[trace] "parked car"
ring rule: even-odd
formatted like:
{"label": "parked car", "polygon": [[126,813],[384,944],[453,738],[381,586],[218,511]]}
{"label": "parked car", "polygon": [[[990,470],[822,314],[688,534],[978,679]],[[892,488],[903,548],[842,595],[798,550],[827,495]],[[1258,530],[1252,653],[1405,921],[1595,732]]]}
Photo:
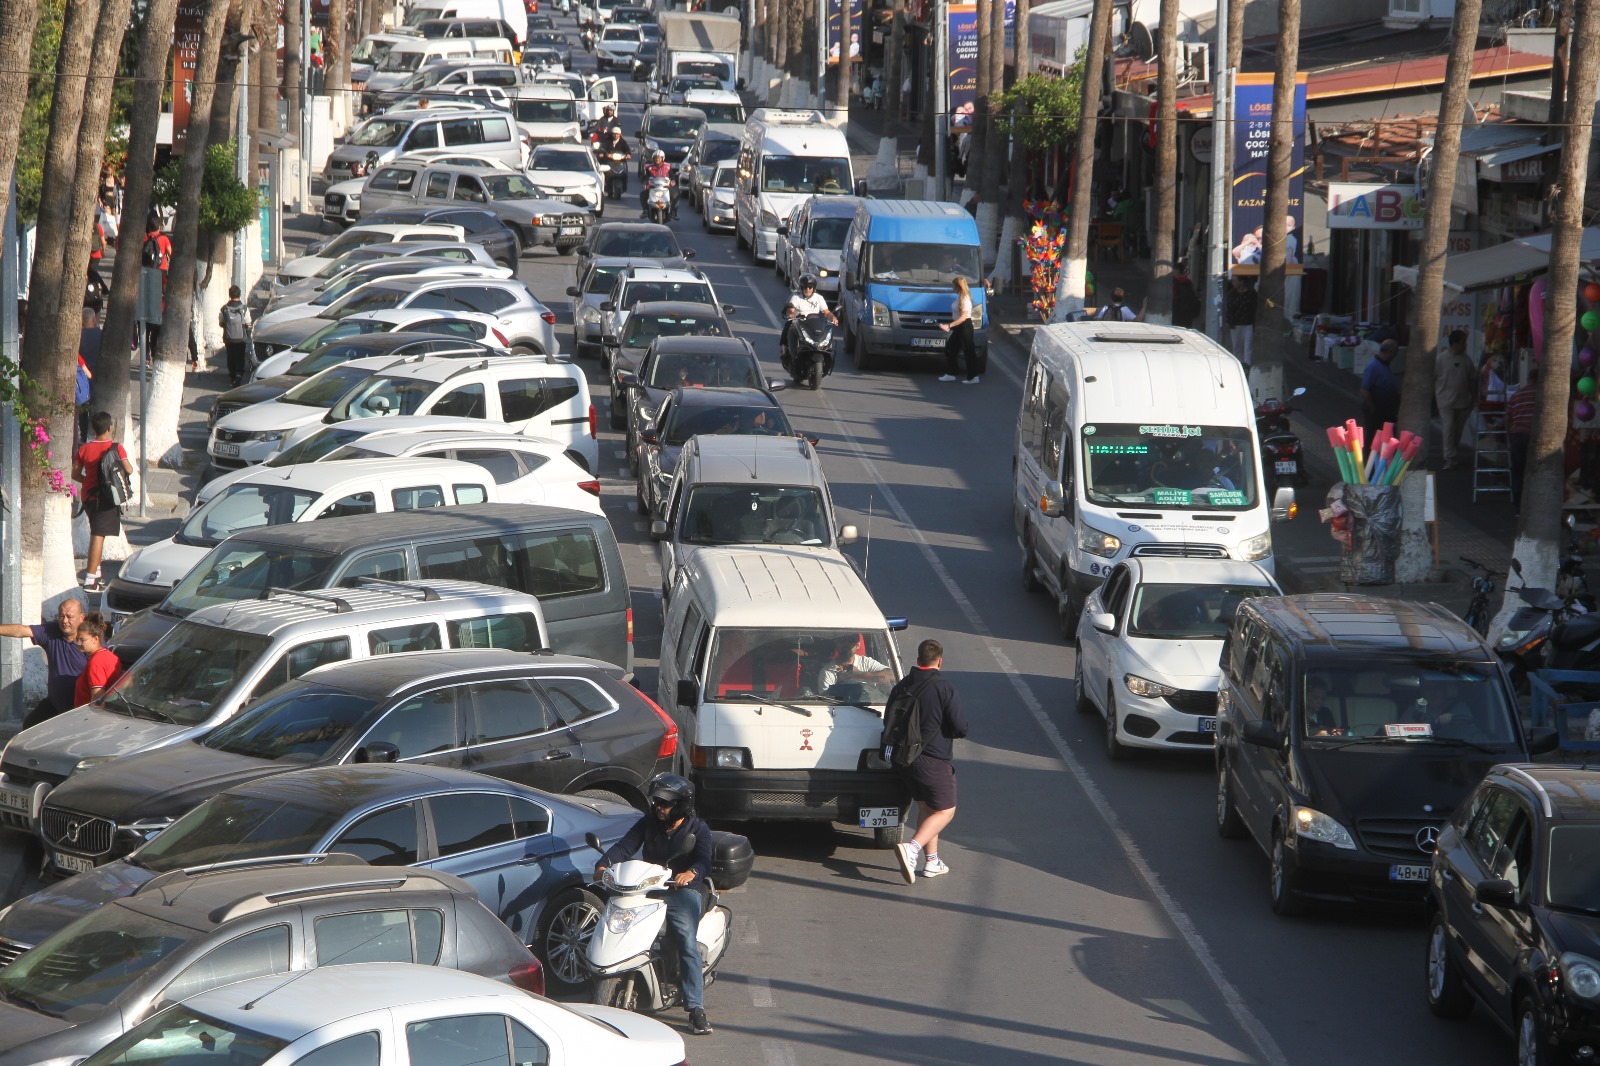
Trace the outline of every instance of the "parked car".
{"label": "parked car", "polygon": [[674,233],[668,226],[640,221],[604,221],[593,226],[585,242],[576,248],[580,272],[588,259],[600,257],[643,259],[658,260],[663,266],[681,268],[696,255],[695,250],[681,248]]}
{"label": "parked car", "polygon": [[604,353],[604,317],[599,305],[608,300],[615,286],[615,281],[621,272],[631,267],[661,267],[661,260],[620,256],[595,256],[578,260],[576,285],[568,286],[566,293],[571,301],[570,308],[574,325],[575,353],[579,358],[588,357],[600,358]]}
{"label": "parked car", "polygon": [[652,422],[638,429],[634,463],[637,476],[636,504],[639,515],[659,518],[682,446],[697,434],[789,435],[793,432],[780,404],[772,393],[764,389],[679,387],[667,396]]}
{"label": "parked car", "polygon": [[535,190],[547,199],[568,203],[591,210],[597,218],[603,213],[604,206],[601,173],[589,147],[580,144],[564,145],[533,146],[528,160],[527,175]]}
{"label": "parked car", "polygon": [[1088,596],[1080,626],[1075,667],[1076,709],[1103,717],[1105,750],[1111,759],[1128,758],[1132,749],[1155,748],[1209,750],[1215,741],[1219,655],[1242,600],[1281,593],[1273,577],[1256,564],[1224,559],[1180,559],[1129,557],[1113,569],[1103,585]]}
{"label": "parked car", "polygon": [[[758,388],[768,385],[750,342],[734,338],[724,316],[706,305],[689,303],[649,302],[636,305],[621,336],[615,337],[617,345],[609,349],[610,423],[613,429],[628,429],[631,438],[641,422],[650,420],[668,392],[682,384]],[[634,407],[649,412],[649,416],[633,417]]]}
{"label": "parked car", "polygon": [[[372,207],[367,215],[368,221],[417,224],[428,223],[454,223],[463,227],[465,242],[483,246],[495,263],[515,271],[526,244],[518,230],[491,206],[438,205],[419,204],[405,207]],[[488,185],[494,186],[499,179],[498,174],[487,177]]]}
{"label": "parked car", "polygon": [[485,278],[439,277],[414,280],[395,279],[373,282],[349,294],[314,319],[304,320],[321,328],[320,319],[336,321],[355,314],[394,308],[424,308],[474,311],[495,315],[500,331],[510,339],[509,348],[516,354],[558,354],[560,350],[554,327],[555,314],[538,301],[521,278]]}
{"label": "parked car", "polygon": [[[307,377],[337,362],[394,352],[401,355],[470,353],[486,356],[507,353],[506,340],[495,317],[478,312],[423,309],[397,309],[363,313],[327,324],[300,343],[271,355],[258,364],[251,379],[257,383],[281,375],[298,379]],[[364,343],[375,337],[393,337],[394,349],[378,342]],[[418,337],[426,337],[426,348],[410,347]],[[450,348],[439,342],[451,340],[461,343]]]}
{"label": "parked car", "polygon": [[[266,987],[301,984],[282,980],[285,973],[382,960],[425,964],[432,983],[441,967],[478,973],[489,989],[521,983],[539,989],[540,967],[514,934],[480,903],[468,883],[440,871],[368,868],[346,861],[304,866],[166,873],[131,896],[111,901],[73,922],[0,971],[0,1066],[35,1066],[82,1061],[158,1011],[224,985],[253,977],[274,976]],[[346,999],[358,985],[346,970],[334,979]],[[191,1029],[198,1055],[203,1045]],[[522,988],[516,996],[532,1003]]]}
{"label": "parked car", "polygon": [[365,220],[330,240],[313,254],[302,255],[282,265],[273,279],[274,288],[279,289],[315,274],[347,251],[368,245],[402,242],[464,240],[465,231],[459,226],[446,224],[416,225],[400,225],[378,224]]}
{"label": "parked car", "polygon": [[394,278],[425,277],[475,277],[508,278],[515,272],[507,266],[469,264],[450,259],[416,258],[390,258],[360,265],[340,277],[329,280],[317,291],[298,301],[287,297],[280,299],[275,307],[261,315],[255,325],[266,333],[279,324],[307,318],[313,318],[338,305],[343,298],[372,282]]}
{"label": "parked car", "polygon": [[1495,766],[1439,833],[1427,892],[1426,1000],[1435,1015],[1453,1020],[1467,1017],[1476,1002],[1515,1038],[1517,1062],[1535,1066],[1593,1058],[1582,1050],[1600,1045],[1600,802],[1600,770],[1588,767],[1522,764]]}
{"label": "parked car", "polygon": [[350,250],[309,277],[274,290],[264,306],[267,312],[288,303],[301,302],[322,291],[326,285],[366,265],[408,257],[423,257],[431,261],[449,260],[466,265],[495,266],[496,261],[483,245],[475,242],[454,241],[450,242],[410,242],[368,246]]}

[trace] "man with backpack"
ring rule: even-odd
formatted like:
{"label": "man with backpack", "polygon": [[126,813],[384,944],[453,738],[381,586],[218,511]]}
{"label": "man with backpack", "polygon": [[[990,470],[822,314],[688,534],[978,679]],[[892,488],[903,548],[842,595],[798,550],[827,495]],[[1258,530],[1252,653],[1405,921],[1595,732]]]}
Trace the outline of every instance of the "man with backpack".
{"label": "man with backpack", "polygon": [[95,438],[78,448],[73,478],[80,483],[84,510],[88,522],[90,535],[83,586],[86,591],[99,591],[105,587],[99,570],[105,537],[120,534],[120,509],[131,497],[131,476],[134,470],[122,445],[113,439],[114,420],[110,412],[100,411],[91,420]]}
{"label": "man with backpack", "polygon": [[943,655],[942,644],[932,639],[919,643],[916,667],[891,690],[885,708],[885,758],[900,772],[920,810],[917,830],[912,840],[897,845],[896,856],[907,884],[915,883],[920,859],[923,877],[942,876],[950,871],[938,854],[939,834],[952,822],[956,806],[956,775],[953,763],[953,740],[967,737],[968,727],[954,686],[941,675]]}
{"label": "man with backpack", "polygon": [[230,386],[237,387],[243,383],[246,370],[249,323],[248,311],[241,300],[241,290],[237,285],[229,288],[229,299],[219,313],[219,325],[223,332]]}

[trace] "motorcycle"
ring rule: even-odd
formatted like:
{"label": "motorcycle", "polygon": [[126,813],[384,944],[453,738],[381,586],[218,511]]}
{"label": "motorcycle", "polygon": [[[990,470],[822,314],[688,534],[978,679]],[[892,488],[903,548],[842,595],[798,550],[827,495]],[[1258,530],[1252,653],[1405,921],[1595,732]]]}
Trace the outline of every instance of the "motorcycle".
{"label": "motorcycle", "polygon": [[789,373],[797,385],[804,384],[814,392],[820,388],[821,378],[830,374],[834,367],[834,324],[826,317],[818,312],[796,317],[788,334],[788,341],[781,344],[780,356],[783,369]]}
{"label": "motorcycle", "polygon": [[604,175],[606,197],[614,200],[620,199],[626,189],[627,177],[627,154],[619,152],[609,152],[602,155],[601,169]]}
{"label": "motorcycle", "polygon": [[[713,885],[676,887],[668,867],[632,858],[606,869],[596,890],[605,900],[603,911],[583,951],[583,959],[595,977],[592,1002],[626,1010],[656,1012],[680,1003],[682,996],[678,972],[678,952],[669,941],[664,896],[668,892],[704,891],[708,898],[696,933],[706,982],[710,984],[727,949],[731,928],[731,911],[721,903]],[[696,840],[691,832],[680,845],[674,857],[692,852]],[[604,852],[599,838],[592,833],[585,836],[590,848]]]}
{"label": "motorcycle", "polygon": [[667,224],[671,208],[671,179],[664,177],[651,176],[647,180],[645,197],[646,217],[652,222],[659,224]]}
{"label": "motorcycle", "polygon": [[586,52],[592,53],[594,49],[596,35],[592,26],[587,26],[580,35],[581,42]]}
{"label": "motorcycle", "polygon": [[[1262,399],[1255,411],[1258,434],[1260,439],[1264,462],[1274,488],[1289,484],[1303,488],[1308,482],[1301,441],[1291,430],[1289,416],[1292,410],[1289,404],[1275,397]],[[1306,388],[1296,388],[1290,398],[1298,398],[1306,393]]]}

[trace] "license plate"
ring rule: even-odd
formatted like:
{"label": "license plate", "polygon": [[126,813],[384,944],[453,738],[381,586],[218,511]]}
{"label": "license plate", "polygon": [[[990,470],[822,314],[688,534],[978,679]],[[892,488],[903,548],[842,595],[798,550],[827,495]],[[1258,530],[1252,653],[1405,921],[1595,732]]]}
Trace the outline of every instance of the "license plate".
{"label": "license plate", "polygon": [[1390,866],[1389,875],[1389,880],[1399,882],[1406,882],[1425,883],[1430,879],[1431,867],[1424,865],[1396,865]]}
{"label": "license plate", "polygon": [[93,862],[88,859],[57,852],[53,854],[53,863],[60,870],[72,873],[84,873],[92,871],[94,867]]}
{"label": "license plate", "polygon": [[25,791],[19,791],[9,786],[0,786],[0,807],[31,815],[32,799],[31,792]]}
{"label": "license plate", "polygon": [[559,228],[559,235],[564,236],[580,236],[583,232],[582,227],[576,226],[564,226]]}
{"label": "license plate", "polygon": [[1198,727],[1200,732],[1205,733],[1215,733],[1217,728],[1217,717],[1202,717],[1198,719]]}
{"label": "license plate", "polygon": [[240,448],[238,444],[222,443],[218,443],[214,445],[214,454],[227,457],[238,457],[240,454]]}
{"label": "license plate", "polygon": [[923,347],[927,348],[940,347],[945,345],[946,339],[942,337],[936,338],[922,338],[913,338],[911,343],[913,347]]}
{"label": "license plate", "polygon": [[863,828],[886,828],[895,826],[900,824],[900,809],[896,807],[864,808],[859,808],[859,826]]}
{"label": "license plate", "polygon": [[1294,460],[1277,460],[1274,465],[1276,474],[1294,474],[1298,472],[1298,463]]}

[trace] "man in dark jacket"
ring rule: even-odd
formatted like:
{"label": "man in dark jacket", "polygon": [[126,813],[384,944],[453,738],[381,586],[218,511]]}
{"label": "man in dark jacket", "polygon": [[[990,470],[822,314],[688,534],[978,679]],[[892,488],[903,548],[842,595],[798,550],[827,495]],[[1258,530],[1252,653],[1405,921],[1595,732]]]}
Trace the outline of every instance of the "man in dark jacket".
{"label": "man in dark jacket", "polygon": [[912,840],[897,846],[897,857],[907,884],[915,883],[919,861],[923,860],[922,873],[925,877],[940,876],[950,871],[938,854],[939,834],[952,822],[956,805],[956,774],[953,765],[953,740],[967,737],[968,727],[954,686],[942,676],[942,645],[934,640],[924,640],[918,647],[917,665],[895,688],[913,687],[917,690],[918,718],[923,746],[920,756],[902,771],[912,797],[920,807],[919,826]]}
{"label": "man in dark jacket", "polygon": [[[692,1032],[700,1036],[712,1032],[703,1004],[703,964],[696,937],[706,898],[704,887],[709,883],[713,851],[711,828],[693,812],[693,784],[677,774],[661,773],[652,778],[644,790],[651,809],[598,861],[593,875],[598,882],[605,868],[639,853],[643,861],[668,867],[672,871],[674,888],[666,892],[667,922],[680,949],[679,969],[684,1005],[689,1014]],[[695,837],[692,849],[682,847],[688,833]]]}

